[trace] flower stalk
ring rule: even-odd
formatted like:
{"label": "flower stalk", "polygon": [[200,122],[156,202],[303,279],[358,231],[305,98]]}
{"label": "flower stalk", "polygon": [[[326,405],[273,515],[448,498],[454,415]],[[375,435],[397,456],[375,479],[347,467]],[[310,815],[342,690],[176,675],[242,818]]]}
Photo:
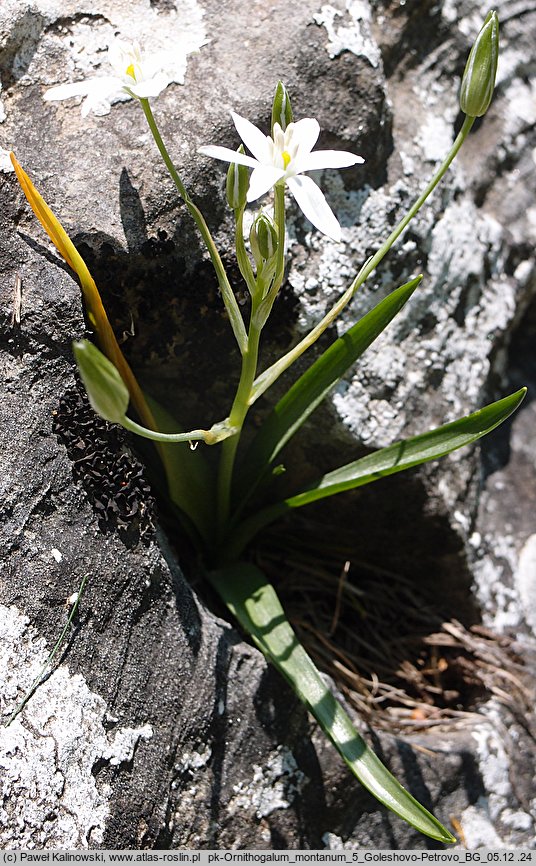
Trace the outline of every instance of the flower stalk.
{"label": "flower stalk", "polygon": [[220,256],[205,220],[201,212],[190,197],[170,156],[161,136],[148,100],[142,98],[140,101],[149,127],[162,158],[177,189],[196,225],[202,237],[209,254],[217,276],[224,304],[227,311],[232,329],[242,356],[247,348],[247,337],[243,319]]}
{"label": "flower stalk", "polygon": [[230,514],[233,472],[237,450],[243,425],[250,406],[250,396],[257,369],[258,357],[261,329],[256,322],[256,307],[259,299],[254,297],[252,303],[252,312],[247,349],[242,358],[242,365],[240,379],[229,417],[229,427],[237,431],[223,442],[219,465],[217,498],[218,504],[218,546],[224,541]]}

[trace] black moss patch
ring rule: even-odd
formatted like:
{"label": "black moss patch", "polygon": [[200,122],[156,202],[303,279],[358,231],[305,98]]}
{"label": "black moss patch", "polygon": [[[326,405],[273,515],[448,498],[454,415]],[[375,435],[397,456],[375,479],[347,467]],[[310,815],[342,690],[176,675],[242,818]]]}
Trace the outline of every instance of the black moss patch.
{"label": "black moss patch", "polygon": [[121,429],[107,423],[95,414],[80,387],[76,387],[62,396],[53,421],[53,431],[66,449],[72,464],[73,477],[83,488],[98,518],[99,528],[104,532],[117,532],[127,547],[132,547],[141,542],[147,543],[154,534],[155,503],[141,463],[126,449],[125,438]]}

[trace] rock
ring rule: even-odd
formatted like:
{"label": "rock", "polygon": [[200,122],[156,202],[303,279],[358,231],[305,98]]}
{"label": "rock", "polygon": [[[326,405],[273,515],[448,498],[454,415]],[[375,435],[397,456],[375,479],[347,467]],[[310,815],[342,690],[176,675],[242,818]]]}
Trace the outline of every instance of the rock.
{"label": "rock", "polygon": [[[458,127],[457,82],[485,9],[471,0],[404,5],[360,0],[261,5],[187,1],[118,3],[42,0],[32,4],[7,0],[0,13],[1,269],[2,459],[2,715],[7,717],[44,662],[65,620],[64,603],[88,575],[79,622],[57,667],[0,739],[0,765],[3,769],[2,844],[8,848],[251,848],[434,847],[374,802],[352,778],[277,675],[227,621],[183,554],[169,547],[140,465],[123,438],[88,416],[74,382],[70,342],[86,330],[78,288],[28,211],[5,157],[11,147],[90,262],[116,330],[133,365],[157,394],[175,381],[185,424],[199,418],[205,396],[217,421],[227,410],[238,362],[209,262],[156,153],[138,106],[131,101],[100,107],[107,115],[82,118],[76,101],[44,103],[44,89],[102,71],[103,52],[112,35],[172,41],[175,81],[154,104],[164,137],[213,230],[234,278],[222,165],[196,153],[202,143],[238,144],[229,116],[231,107],[266,128],[274,85],[280,77],[289,85],[296,116],[317,116],[323,130],[319,145],[363,153],[366,165],[321,178],[345,231],[343,246],[320,237],[290,204],[289,237],[293,263],[267,336],[265,362],[318,320],[411,202],[448,148]],[[462,452],[407,479],[391,479],[312,516],[325,526],[359,526],[352,557],[369,564],[357,577],[400,574],[420,599],[431,587],[450,630],[441,631],[444,656],[457,672],[470,657],[479,678],[456,721],[399,727],[368,736],[402,781],[470,847],[532,845],[534,834],[531,776],[535,772],[530,664],[535,650],[533,599],[535,469],[533,406],[528,400],[512,421],[474,452]],[[527,72],[533,62],[534,24],[527,7],[498,4],[503,23],[498,92],[442,186],[340,320],[339,333],[389,291],[422,270],[426,278],[411,304],[349,375],[291,453],[305,475],[356,451],[378,447],[457,417],[534,380],[534,98]],[[20,323],[13,319],[15,285],[21,285]],[[403,657],[407,677],[416,673],[418,659]],[[287,588],[289,606],[300,604]]]}

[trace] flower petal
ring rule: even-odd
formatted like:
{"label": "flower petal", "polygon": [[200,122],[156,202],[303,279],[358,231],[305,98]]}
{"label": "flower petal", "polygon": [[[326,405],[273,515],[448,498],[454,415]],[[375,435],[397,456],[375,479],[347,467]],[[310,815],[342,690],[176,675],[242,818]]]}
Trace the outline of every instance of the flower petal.
{"label": "flower petal", "polygon": [[43,98],[48,101],[62,100],[82,96],[87,96],[81,108],[82,116],[86,116],[89,112],[102,105],[109,105],[109,97],[121,94],[123,90],[123,82],[116,77],[107,76],[105,77],[97,77],[82,81],[56,86],[46,91]]}
{"label": "flower petal", "polygon": [[343,168],[358,164],[363,163],[364,159],[360,156],[345,151],[323,150],[319,150],[312,153],[307,153],[297,158],[295,163],[296,173],[328,168]]}
{"label": "flower petal", "polygon": [[286,170],[277,168],[273,166],[259,165],[257,165],[250,178],[250,183],[247,196],[247,201],[252,202],[264,194],[279,180],[284,176]]}
{"label": "flower petal", "polygon": [[304,176],[290,177],[287,182],[290,190],[300,208],[309,221],[319,230],[336,241],[341,241],[341,229],[337,220],[320,189],[311,178]]}
{"label": "flower petal", "polygon": [[299,149],[299,153],[307,153],[311,151],[319,137],[320,129],[318,121],[313,118],[304,118],[288,126],[287,131],[292,127],[291,134],[292,145],[296,145]]}
{"label": "flower petal", "polygon": [[230,112],[237,130],[244,143],[258,161],[265,164],[272,163],[270,145],[270,140],[255,126],[251,122],[234,112]]}
{"label": "flower petal", "polygon": [[45,101],[51,101],[62,100],[82,96],[86,96],[91,90],[93,85],[91,80],[84,80],[72,83],[59,85],[48,89],[44,94],[43,97]]}
{"label": "flower petal", "polygon": [[220,146],[203,146],[198,148],[198,152],[208,156],[228,162],[243,165],[250,167],[257,168],[259,165],[258,161],[251,157],[228,148]]}
{"label": "flower petal", "polygon": [[143,80],[127,88],[139,99],[143,98],[156,97],[170,84],[170,77],[161,71],[156,73],[153,77]]}
{"label": "flower petal", "polygon": [[129,65],[135,63],[140,64],[142,59],[140,46],[137,42],[130,43],[117,38],[108,46],[107,57],[108,62],[118,77],[123,78]]}

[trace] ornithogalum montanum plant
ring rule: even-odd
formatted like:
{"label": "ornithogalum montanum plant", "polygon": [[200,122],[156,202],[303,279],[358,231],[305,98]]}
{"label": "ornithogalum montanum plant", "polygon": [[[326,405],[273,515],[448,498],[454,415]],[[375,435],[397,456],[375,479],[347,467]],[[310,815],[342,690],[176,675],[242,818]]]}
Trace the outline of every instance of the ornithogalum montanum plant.
{"label": "ornithogalum montanum plant", "polygon": [[[361,157],[348,152],[313,150],[320,132],[317,121],[308,117],[294,122],[289,96],[281,82],[276,87],[269,136],[236,113],[231,114],[242,143],[236,151],[214,144],[200,147],[201,154],[228,162],[226,196],[235,217],[236,260],[252,301],[249,321],[245,321],[204,218],[185,187],[161,137],[148,100],[166,85],[165,71],[135,48],[120,50],[120,68],[107,80],[52,89],[45,98],[58,99],[101,92],[99,88],[124,87],[128,96],[138,99],[162,158],[208,249],[242,360],[234,399],[227,417],[202,429],[171,433],[157,406],[142,393],[112,331],[93,279],[75,247],[13,156],[14,167],[29,202],[60,253],[79,276],[91,326],[100,349],[86,340],[74,344],[75,357],[92,406],[104,418],[156,443],[167,476],[168,492],[183,533],[187,533],[203,559],[206,576],[245,631],[282,674],[324,730],[352,772],[378,800],[422,833],[448,844],[453,836],[397,782],[359,735],[296,638],[274,590],[262,572],[248,561],[248,547],[265,526],[294,509],[439,457],[479,439],[503,422],[523,400],[523,389],[454,422],[374,452],[326,474],[281,500],[267,483],[276,473],[280,452],[333,387],[410,299],[422,280],[420,275],[393,291],[320,355],[286,392],[244,448],[240,439],[249,411],[259,397],[326,331],[381,261],[442,178],[469,133],[476,117],[486,112],[494,86],[498,46],[498,19],[490,12],[471,52],[461,87],[461,107],[467,115],[451,149],[422,194],[324,318],[285,355],[260,372],[258,368],[259,343],[285,275],[285,201],[287,188],[313,226],[339,243],[342,229],[319,188],[306,172],[320,168],[339,169],[362,162]],[[274,202],[254,216],[248,239],[244,235],[244,216],[247,204],[263,198],[272,189]],[[200,442],[216,449],[198,448],[193,454],[190,445]],[[137,421],[127,414],[130,402]]]}

